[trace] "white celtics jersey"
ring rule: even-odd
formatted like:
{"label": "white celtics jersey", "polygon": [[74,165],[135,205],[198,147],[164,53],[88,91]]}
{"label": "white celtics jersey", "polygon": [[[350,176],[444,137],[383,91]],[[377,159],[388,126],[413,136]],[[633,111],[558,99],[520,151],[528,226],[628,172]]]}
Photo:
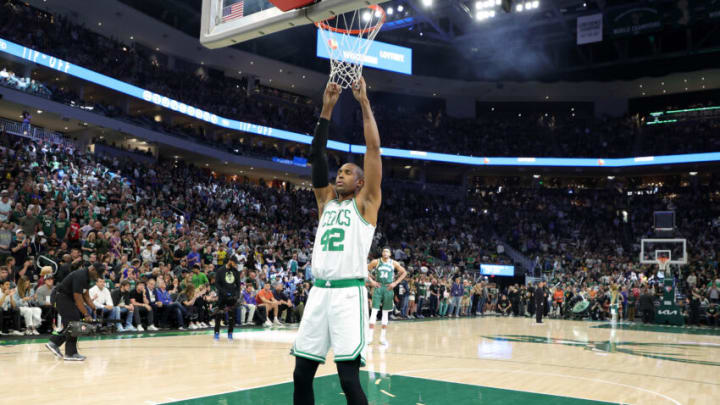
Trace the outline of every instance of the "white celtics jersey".
{"label": "white celtics jersey", "polygon": [[375,227],[365,221],[360,214],[354,199],[341,202],[333,200],[326,204],[319,222],[314,245],[311,265],[313,276],[318,279],[331,280],[360,278],[367,279],[367,258],[373,239]]}

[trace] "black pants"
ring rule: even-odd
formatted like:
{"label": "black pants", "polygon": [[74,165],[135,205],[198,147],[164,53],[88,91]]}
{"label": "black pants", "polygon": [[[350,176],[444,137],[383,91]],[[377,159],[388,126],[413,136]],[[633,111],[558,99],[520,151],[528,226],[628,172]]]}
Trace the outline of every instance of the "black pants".
{"label": "black pants", "polygon": [[267,317],[268,317],[266,308],[263,306],[256,306],[256,310],[254,315],[254,319],[250,321],[256,324],[254,325],[261,325],[267,321]]}
{"label": "black pants", "polygon": [[700,323],[700,309],[699,307],[691,306],[690,309],[689,313],[690,317],[689,323],[693,325],[699,325]]}
{"label": "black pants", "polygon": [[654,308],[644,308],[642,312],[643,313],[642,317],[643,323],[651,323],[654,319]]}
{"label": "black pants", "polygon": [[0,308],[0,333],[7,333],[8,331],[5,326],[5,317],[7,316],[9,317],[11,313],[10,311],[5,311]]}
{"label": "black pants", "polygon": [[430,316],[435,316],[437,312],[438,308],[438,297],[434,295],[431,294],[429,299],[430,307]]}
{"label": "black pants", "polygon": [[218,301],[218,308],[215,314],[215,319],[214,332],[218,334],[220,330],[221,320],[225,318],[226,311],[229,312],[228,333],[233,333],[234,327],[236,320],[236,308],[237,298],[231,298],[229,299],[222,299]]}
{"label": "black pants", "polygon": [[285,304],[282,304],[278,306],[278,312],[277,316],[278,318],[282,318],[282,314],[286,312],[286,315],[285,322],[292,323],[293,319],[293,312],[292,310],[293,308]]}
{"label": "black pants", "polygon": [[52,332],[53,328],[53,321],[55,317],[56,313],[55,309],[51,306],[46,305],[41,307],[42,312],[41,315],[41,321],[42,321],[41,325],[45,325],[44,330],[48,332]]}
{"label": "black pants", "polygon": [[201,297],[196,300],[194,305],[196,317],[195,321],[200,322],[209,322],[210,318],[207,304],[204,299]]}
{"label": "black pants", "polygon": [[150,310],[142,306],[135,305],[134,308],[134,313],[135,319],[137,326],[142,326],[142,315],[145,315],[147,319],[147,327],[154,326],[154,310],[151,305]]}
{"label": "black pants", "polygon": [[542,302],[535,302],[535,307],[536,322],[541,324],[544,311]]}
{"label": "black pants", "polygon": [[55,307],[58,313],[61,317],[62,322],[64,326],[63,330],[57,335],[51,336],[50,341],[59,346],[65,344],[65,352],[66,356],[71,356],[77,353],[77,337],[69,337],[65,335],[66,330],[71,321],[81,321],[81,313],[75,304],[74,299],[62,293],[57,293],[56,298]]}
{"label": "black pants", "polygon": [[9,313],[8,311],[4,311],[1,307],[0,310],[0,333],[7,333],[7,331],[5,328],[5,322],[4,320],[7,315],[5,315]]}
{"label": "black pants", "polygon": [[477,306],[477,305],[479,301],[479,295],[472,295],[470,308],[468,312],[469,312],[471,316],[476,316]]}
{"label": "black pants", "polygon": [[153,307],[154,313],[154,318],[157,318],[157,323],[159,327],[164,328],[162,327],[167,327],[168,322],[168,318],[169,312],[167,307],[163,307],[155,306]]}

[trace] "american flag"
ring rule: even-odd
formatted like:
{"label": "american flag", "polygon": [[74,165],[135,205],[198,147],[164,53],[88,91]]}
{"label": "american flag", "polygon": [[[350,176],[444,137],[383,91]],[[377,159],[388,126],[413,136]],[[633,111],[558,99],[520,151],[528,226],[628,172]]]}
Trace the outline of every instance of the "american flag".
{"label": "american flag", "polygon": [[240,1],[229,6],[223,8],[223,12],[222,15],[223,21],[227,21],[235,18],[242,17],[244,12],[244,1]]}

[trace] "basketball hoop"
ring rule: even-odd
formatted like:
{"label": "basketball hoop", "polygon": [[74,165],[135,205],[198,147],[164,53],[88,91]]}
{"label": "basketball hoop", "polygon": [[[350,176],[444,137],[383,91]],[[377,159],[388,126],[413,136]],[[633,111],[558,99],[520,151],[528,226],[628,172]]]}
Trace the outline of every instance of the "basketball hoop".
{"label": "basketball hoop", "polygon": [[664,272],[666,270],[669,263],[669,257],[658,257],[657,260],[659,267],[660,270]]}
{"label": "basketball hoop", "polygon": [[329,82],[338,84],[343,88],[349,88],[360,78],[368,51],[378,32],[386,20],[386,15],[384,9],[378,5],[371,5],[366,8],[353,11],[321,21],[315,22],[319,30],[328,52],[331,65],[330,77]]}

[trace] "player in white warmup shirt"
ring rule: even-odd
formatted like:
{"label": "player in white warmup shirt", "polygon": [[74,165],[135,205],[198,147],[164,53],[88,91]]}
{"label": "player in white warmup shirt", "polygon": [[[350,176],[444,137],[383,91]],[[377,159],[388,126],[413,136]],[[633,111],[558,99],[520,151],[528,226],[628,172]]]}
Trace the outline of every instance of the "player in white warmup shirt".
{"label": "player in white warmup shirt", "polygon": [[368,323],[367,292],[364,286],[368,277],[367,258],[372,242],[381,201],[381,186],[382,171],[379,132],[367,97],[365,80],[361,78],[352,88],[353,95],[360,104],[363,117],[366,150],[363,169],[353,163],[345,163],[338,171],[334,188],[329,184],[326,148],[330,116],[342,90],[337,84],[328,83],[323,96],[323,108],[314,133],[311,158],[313,187],[318,207],[319,221],[313,249],[312,266],[315,283],[309,294],[296,340],[291,351],[296,358],[294,377],[294,405],[315,404],[312,383],[319,364],[324,363],[328,350],[332,348],[342,388],[348,404],[368,404],[360,383],[359,368],[364,364]]}

